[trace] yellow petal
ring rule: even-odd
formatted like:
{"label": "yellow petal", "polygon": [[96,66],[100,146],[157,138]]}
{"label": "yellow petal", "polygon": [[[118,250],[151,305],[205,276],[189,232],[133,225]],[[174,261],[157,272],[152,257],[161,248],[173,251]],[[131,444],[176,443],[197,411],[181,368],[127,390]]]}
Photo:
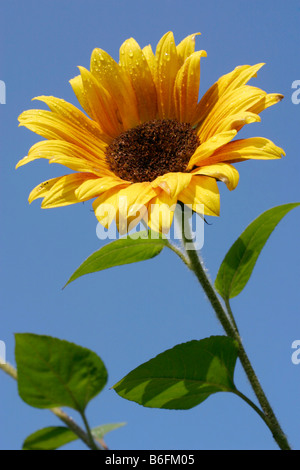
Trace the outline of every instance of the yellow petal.
{"label": "yellow petal", "polygon": [[22,113],[19,117],[20,126],[24,126],[36,133],[48,139],[65,141],[78,146],[90,153],[94,154],[96,157],[99,153],[103,154],[103,142],[98,139],[96,139],[94,135],[82,128],[68,121],[63,117],[50,111],[40,110],[29,110]]}
{"label": "yellow petal", "polygon": [[[18,162],[15,167],[15,169],[19,169],[18,168],[37,159],[37,157],[32,157],[24,156],[26,157],[24,157],[20,160]],[[45,156],[43,157],[38,157],[39,158],[48,158]]]}
{"label": "yellow petal", "polygon": [[112,175],[114,174],[110,171],[104,165],[101,170],[101,165],[93,166],[87,162],[82,159],[79,159],[73,156],[57,155],[49,159],[50,164],[54,163],[63,165],[68,168],[74,171],[79,172],[88,172],[101,177],[105,175]]}
{"label": "yellow petal", "polygon": [[252,78],[257,76],[257,72],[266,64],[263,63],[259,63],[252,66],[246,65],[236,67],[233,71],[221,77],[218,81],[218,89],[221,97],[222,93],[227,93],[244,85]]}
{"label": "yellow petal", "polygon": [[220,209],[220,199],[217,184],[215,179],[210,177],[204,176],[199,176],[195,175],[192,179],[189,187],[184,190],[178,195],[178,199],[185,204],[190,207],[196,212],[206,215],[218,216]]}
{"label": "yellow petal", "polygon": [[[142,183],[136,183],[121,189],[117,187],[115,187],[106,192],[101,195],[94,201],[93,206],[97,219],[104,227],[108,228],[114,219],[116,222],[120,233],[126,233],[126,229],[135,219],[137,224],[146,211],[149,200],[156,196],[156,192],[147,181]],[[140,210],[141,213],[137,215]]]}
{"label": "yellow petal", "polygon": [[184,65],[183,64],[188,57],[194,52],[195,48],[195,38],[197,35],[201,35],[201,33],[197,32],[199,33],[192,34],[183,39],[177,46],[177,52],[180,65]]}
{"label": "yellow petal", "polygon": [[84,182],[76,189],[75,193],[78,200],[88,200],[98,196],[107,191],[118,186],[118,188],[127,186],[131,184],[130,182],[126,182],[116,177],[102,177],[104,178],[93,179],[89,179]]}
{"label": "yellow petal", "polygon": [[100,195],[93,203],[93,207],[95,215],[98,220],[104,227],[108,229],[111,224],[116,218],[116,213],[118,206],[118,201],[117,196],[119,192],[119,187],[114,187]]}
{"label": "yellow petal", "polygon": [[157,64],[156,58],[154,53],[153,53],[151,45],[146,45],[142,50],[144,56],[146,60],[150,70],[152,76],[154,81],[154,79],[156,74]]}
{"label": "yellow petal", "polygon": [[182,122],[191,122],[197,106],[198,100],[200,81],[200,61],[201,57],[206,57],[207,55],[205,51],[201,50],[193,53],[186,60],[178,72],[176,78],[174,92],[176,115],[177,119]]}
{"label": "yellow petal", "polygon": [[95,178],[97,177],[88,173],[76,173],[60,177],[60,178],[44,197],[41,207],[46,208],[60,207],[80,202],[76,195],[76,190],[85,180]]}
{"label": "yellow petal", "polygon": [[43,182],[38,185],[33,189],[29,195],[28,200],[30,204],[33,200],[40,198],[42,198],[47,195],[54,185],[58,182],[61,177],[57,177]]}
{"label": "yellow petal", "polygon": [[232,114],[226,117],[220,121],[217,127],[217,133],[235,129],[238,131],[246,124],[248,124],[261,121],[261,119],[259,115],[252,112],[246,111],[248,112],[241,112],[238,114]]}
{"label": "yellow petal", "polygon": [[24,158],[17,164],[17,168],[36,159],[43,158],[48,159],[50,163],[60,163],[75,171],[91,172],[99,175],[100,176],[113,174],[106,163],[105,154],[99,150],[97,157],[86,150],[84,150],[80,147],[70,143],[60,140],[52,140],[46,141],[41,141],[33,145],[29,151],[28,156]]}
{"label": "yellow petal", "polygon": [[198,104],[194,119],[194,125],[202,123],[207,116],[217,104],[220,99],[226,94],[246,84],[252,77],[256,76],[257,71],[265,64],[260,63],[253,66],[246,65],[237,67],[231,72],[219,78],[219,80],[207,91]]}
{"label": "yellow petal", "polygon": [[159,117],[163,119],[170,119],[175,118],[175,110],[173,94],[174,87],[176,76],[180,66],[178,59],[174,37],[172,32],[170,32],[165,34],[159,42],[156,51],[157,67],[156,71],[155,82],[157,88],[158,100],[158,107]]}
{"label": "yellow petal", "polygon": [[266,94],[263,90],[246,85],[225,94],[222,99],[219,100],[218,104],[207,116],[207,117],[200,127],[197,133],[201,142],[205,142],[209,138],[219,132],[219,126],[223,119],[227,118],[228,119],[230,115],[234,115],[248,111],[259,102],[265,98]]}
{"label": "yellow petal", "polygon": [[155,119],[157,112],[157,101],[156,90],[148,63],[138,43],[132,38],[130,38],[124,42],[120,49],[120,65],[128,71],[133,88],[135,92],[140,118],[142,122]]}
{"label": "yellow petal", "polygon": [[93,135],[102,142],[103,148],[106,146],[107,142],[104,135],[99,127],[96,122],[90,119],[76,107],[62,99],[56,98],[52,96],[39,96],[33,99],[38,100],[43,102],[47,104],[52,112],[56,113],[75,125],[86,130]]}
{"label": "yellow petal", "polygon": [[191,158],[189,163],[187,169],[190,170],[196,165],[202,165],[202,161],[209,159],[212,154],[219,148],[231,141],[236,135],[237,131],[233,129],[229,131],[223,132],[219,134],[212,137],[205,142],[199,146]]}
{"label": "yellow petal", "polygon": [[116,106],[110,95],[97,81],[93,74],[83,67],[79,67],[83,84],[90,109],[91,109],[92,116],[99,124],[104,133],[108,134],[113,139],[125,129],[118,118],[118,113],[116,109]]}
{"label": "yellow petal", "polygon": [[73,79],[69,80],[69,84],[70,83],[75,94],[79,102],[82,107],[90,117],[94,117],[92,115],[92,111],[88,103],[88,99],[87,98],[85,89],[84,89],[81,75],[76,75]]}
{"label": "yellow petal", "polygon": [[271,106],[281,101],[284,97],[282,94],[272,93],[274,94],[268,94],[262,98],[262,99],[248,110],[254,113],[259,113]]}
{"label": "yellow petal", "polygon": [[216,150],[214,154],[207,159],[201,161],[201,165],[208,165],[221,162],[233,163],[249,159],[267,160],[268,159],[278,159],[286,153],[281,148],[276,146],[273,142],[267,139],[259,137],[251,138],[233,141]]}
{"label": "yellow petal", "polygon": [[234,190],[238,184],[239,178],[239,174],[237,170],[232,165],[224,163],[218,163],[220,164],[215,164],[198,168],[198,169],[193,171],[191,175],[203,175],[213,177],[225,183],[229,190]]}
{"label": "yellow petal", "polygon": [[171,199],[175,199],[179,193],[185,189],[190,183],[192,175],[189,173],[183,173],[177,172],[179,173],[168,173],[164,175],[160,176],[154,180],[151,184],[153,188],[161,188]]}
{"label": "yellow petal", "polygon": [[94,49],[91,58],[91,72],[99,83],[103,89],[105,89],[114,100],[119,110],[121,120],[125,129],[133,127],[140,123],[137,106],[136,96],[134,92],[128,72],[113,60],[111,56],[101,49]]}
{"label": "yellow petal", "polygon": [[172,224],[175,208],[176,208],[177,198],[171,198],[166,192],[162,191],[156,196],[152,199],[148,205],[148,211],[144,219],[150,228],[156,232],[166,234],[170,231],[170,228]]}
{"label": "yellow petal", "polygon": [[32,190],[29,196],[29,200],[30,204],[35,199],[43,197],[42,208],[47,208],[63,206],[79,202],[79,201],[75,194],[75,190],[86,180],[92,178],[97,178],[89,173],[76,173],[74,174],[66,175],[43,182]]}

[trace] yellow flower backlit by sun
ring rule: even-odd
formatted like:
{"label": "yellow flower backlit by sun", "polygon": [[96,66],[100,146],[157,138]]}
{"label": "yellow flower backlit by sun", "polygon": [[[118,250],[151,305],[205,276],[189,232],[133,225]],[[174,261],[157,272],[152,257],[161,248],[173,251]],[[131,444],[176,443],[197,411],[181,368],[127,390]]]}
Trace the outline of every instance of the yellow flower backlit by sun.
{"label": "yellow flower backlit by sun", "polygon": [[[128,222],[134,217],[131,210],[133,206],[154,230],[167,231],[171,225],[175,204],[179,201],[197,210],[197,205],[203,205],[205,215],[219,216],[220,203],[217,181],[223,181],[231,191],[238,185],[239,173],[231,163],[252,159],[269,159],[280,158],[284,151],[267,139],[259,137],[235,140],[237,133],[245,124],[260,121],[259,113],[282,99],[281,94],[268,94],[260,89],[246,84],[264,64],[240,66],[220,78],[204,95],[198,103],[200,79],[200,58],[207,56],[205,51],[195,51],[195,35],[190,35],[176,46],[172,31],[161,37],[154,54],[150,46],[141,49],[134,39],[128,39],[121,46],[119,63],[115,62],[105,51],[96,48],[92,53],[90,71],[80,66],[80,74],[70,82],[80,104],[89,117],[70,103],[51,96],[41,96],[37,98],[47,104],[51,110],[30,110],[23,112],[19,118],[20,124],[48,139],[34,144],[26,157],[19,161],[17,167],[39,158],[46,158],[51,163],[59,163],[76,172],[48,180],[34,188],[29,197],[29,202],[43,197],[42,208],[49,208],[67,205],[96,198],[93,204],[96,217],[107,228],[114,219],[118,220],[120,201],[126,199],[126,217]],[[113,207],[113,211],[103,213],[103,204]]]}

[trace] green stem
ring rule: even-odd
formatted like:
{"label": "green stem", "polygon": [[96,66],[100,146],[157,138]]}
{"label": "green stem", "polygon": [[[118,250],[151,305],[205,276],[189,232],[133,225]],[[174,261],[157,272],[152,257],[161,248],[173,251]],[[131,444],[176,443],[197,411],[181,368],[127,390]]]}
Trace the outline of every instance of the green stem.
{"label": "green stem", "polygon": [[95,450],[87,433],[69,416],[60,408],[53,408],[49,410],[64,423],[71,430],[85,443],[90,450]]}
{"label": "green stem", "polygon": [[171,243],[168,243],[168,248],[170,249],[180,257],[180,258],[189,269],[191,269],[190,263],[189,261],[182,251],[177,247]]}
{"label": "green stem", "polygon": [[239,334],[239,331],[234,317],[231,308],[230,304],[229,299],[226,299],[225,302],[226,308],[231,321],[235,329],[237,334]]}
{"label": "green stem", "polygon": [[242,341],[239,335],[237,334],[235,339],[236,339],[239,345],[239,358],[250,383],[254,391],[263,411],[266,418],[267,418],[268,426],[272,433],[274,439],[277,443],[281,450],[292,450],[285,435],[267,398],[258,379],[250,361],[243,346]]}
{"label": "green stem", "polygon": [[100,450],[98,446],[96,444],[92,435],[92,433],[89,425],[84,412],[80,413],[84,423],[86,429],[87,435],[89,439],[89,445],[90,449],[95,450]]}
{"label": "green stem", "polygon": [[262,419],[269,428],[269,423],[266,417],[262,411],[246,396],[241,392],[238,390],[237,390],[232,393],[234,393],[245,401],[249,406],[253,408],[253,409]]}
{"label": "green stem", "polygon": [[17,380],[17,372],[15,368],[11,365],[8,363],[0,363],[0,369],[1,369],[7,374],[14,379]]}
{"label": "green stem", "polygon": [[[215,290],[207,276],[203,263],[195,248],[194,249],[185,250],[190,262],[190,268],[195,274],[206,294],[219,320],[228,336],[236,340],[239,346],[239,358],[251,385],[262,408],[265,422],[271,431],[276,442],[281,450],[291,450],[290,446],[284,433],[281,428],[279,423],[267,398],[256,375],[244,348],[228,301],[229,311],[225,311],[219,299]],[[191,239],[190,224],[184,223],[182,233],[182,238],[184,247],[189,242],[189,247],[193,246]],[[258,410],[254,408],[256,412]],[[183,210],[182,215],[183,218]]]}

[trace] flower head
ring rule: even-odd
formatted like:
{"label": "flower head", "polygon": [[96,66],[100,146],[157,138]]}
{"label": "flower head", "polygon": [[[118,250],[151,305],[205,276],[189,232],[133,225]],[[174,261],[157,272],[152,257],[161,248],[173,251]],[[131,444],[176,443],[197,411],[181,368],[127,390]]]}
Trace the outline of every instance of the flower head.
{"label": "flower head", "polygon": [[[96,217],[107,228],[114,219],[118,222],[121,212],[127,223],[144,218],[150,227],[158,231],[169,231],[177,200],[197,211],[201,207],[204,215],[219,215],[220,204],[217,181],[223,181],[231,191],[237,186],[239,177],[238,170],[231,164],[250,159],[279,159],[284,152],[268,139],[258,137],[238,140],[234,140],[238,132],[245,124],[260,121],[259,113],[282,99],[281,94],[269,94],[258,88],[246,84],[264,64],[240,66],[222,77],[198,100],[200,80],[200,60],[207,55],[205,51],[195,51],[195,34],[187,37],[176,46],[172,31],[161,37],[154,54],[150,45],[142,49],[133,38],[126,40],[121,46],[119,63],[115,62],[104,50],[96,49],[92,52],[90,70],[79,66],[80,74],[69,81],[85,113],[66,101],[50,96],[41,96],[37,98],[47,104],[51,110],[30,110],[23,112],[19,118],[19,123],[47,139],[32,145],[27,157],[19,161],[17,167],[39,158],[46,158],[51,163],[60,163],[75,172],[45,181],[34,188],[29,197],[29,202],[43,197],[42,208],[62,206],[96,198],[93,204]],[[102,210],[104,206],[114,210]]]}

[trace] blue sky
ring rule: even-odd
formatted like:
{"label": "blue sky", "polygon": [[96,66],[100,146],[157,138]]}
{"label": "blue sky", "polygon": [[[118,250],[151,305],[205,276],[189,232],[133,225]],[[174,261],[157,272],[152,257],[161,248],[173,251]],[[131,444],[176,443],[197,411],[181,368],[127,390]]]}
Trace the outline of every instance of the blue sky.
{"label": "blue sky", "polygon": [[[127,426],[108,435],[106,440],[111,449],[277,449],[271,434],[256,414],[240,399],[229,394],[217,394],[192,410],[179,412],[148,409],[121,399],[110,387],[136,366],[178,343],[224,333],[195,278],[171,252],[165,252],[151,261],[113,269],[81,278],[62,291],[62,287],[76,268],[86,257],[105,243],[96,237],[96,221],[89,203],[42,211],[38,201],[29,206],[27,199],[30,190],[40,182],[66,173],[64,168],[38,161],[15,171],[15,165],[40,138],[24,128],[18,128],[17,117],[24,110],[40,105],[31,98],[44,94],[59,97],[78,105],[68,81],[78,73],[77,65],[88,67],[92,50],[99,46],[117,59],[120,43],[132,36],[143,46],[150,43],[155,46],[165,32],[172,30],[177,42],[189,34],[200,31],[197,48],[206,50],[208,55],[202,62],[201,95],[222,75],[238,65],[266,62],[265,66],[251,83],[270,92],[279,92],[285,95],[283,102],[261,113],[262,122],[243,128],[240,137],[260,136],[269,138],[287,152],[283,160],[264,162],[252,161],[236,165],[241,175],[236,191],[230,192],[220,183],[221,216],[205,227],[204,259],[213,280],[227,250],[246,226],[262,212],[276,205],[299,200],[299,136],[300,106],[292,103],[292,82],[299,79],[299,3],[295,0],[235,1],[153,0],[148,2],[139,0],[66,0],[21,0],[1,3],[0,28],[1,34],[0,79],[6,83],[6,105],[0,104],[0,169],[1,259],[0,278],[1,340],[7,344],[7,360],[14,363],[14,332],[29,332],[54,336],[80,344],[97,352],[105,363],[109,373],[109,381],[105,391],[90,404],[87,411],[91,426],[112,422],[127,421]],[[264,388],[293,447],[300,450],[299,411],[300,366],[292,363],[292,342],[300,339],[299,304],[299,210],[295,209],[283,221],[269,240],[244,291],[232,304],[245,346]],[[17,397],[16,383],[0,373],[0,423],[0,449],[18,449],[27,435],[45,426],[59,424],[49,412],[32,409]],[[242,370],[238,365],[234,379],[241,391],[253,398]]]}

